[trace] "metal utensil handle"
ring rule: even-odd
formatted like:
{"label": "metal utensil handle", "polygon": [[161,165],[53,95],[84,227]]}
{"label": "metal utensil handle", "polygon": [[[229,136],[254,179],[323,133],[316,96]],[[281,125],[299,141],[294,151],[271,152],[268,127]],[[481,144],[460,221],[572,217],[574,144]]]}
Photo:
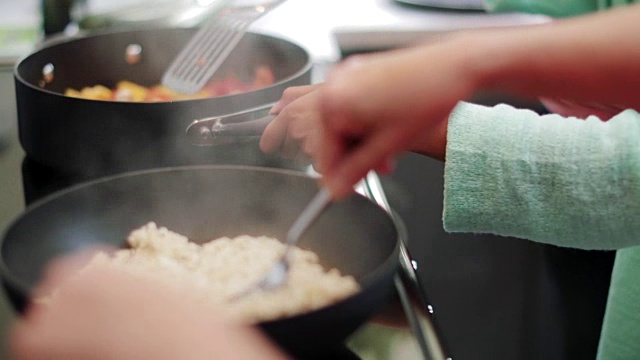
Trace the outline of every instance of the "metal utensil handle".
{"label": "metal utensil handle", "polygon": [[451,360],[451,357],[448,356],[433,319],[433,308],[425,300],[419,283],[415,275],[415,270],[412,265],[410,255],[402,242],[400,245],[401,268],[394,279],[394,283],[404,310],[406,314],[408,322],[416,338],[425,360]]}
{"label": "metal utensil handle", "polygon": [[234,113],[198,119],[190,123],[185,132],[190,143],[194,145],[207,146],[230,142],[234,138],[250,137],[261,136],[264,130],[276,115],[268,114],[269,109],[273,106],[273,102],[250,109]]}
{"label": "metal utensil handle", "polygon": [[214,127],[212,131],[216,132],[216,136],[261,136],[265,128],[275,119],[276,115],[270,114],[268,115],[254,120],[250,120],[242,122],[225,124],[221,123],[218,128]]}
{"label": "metal utensil handle", "polygon": [[410,327],[418,343],[424,359],[431,360],[452,360],[445,347],[433,318],[433,308],[425,298],[412,259],[406,246],[406,233],[401,225],[401,221],[392,210],[383,192],[381,183],[376,173],[372,171],[365,178],[363,182],[365,186],[366,195],[389,213],[398,227],[400,248],[400,269],[393,280]]}
{"label": "metal utensil handle", "polygon": [[303,210],[291,227],[287,234],[287,245],[289,246],[294,245],[311,224],[318,218],[322,211],[331,201],[332,197],[330,192],[327,187],[322,187],[307,206]]}

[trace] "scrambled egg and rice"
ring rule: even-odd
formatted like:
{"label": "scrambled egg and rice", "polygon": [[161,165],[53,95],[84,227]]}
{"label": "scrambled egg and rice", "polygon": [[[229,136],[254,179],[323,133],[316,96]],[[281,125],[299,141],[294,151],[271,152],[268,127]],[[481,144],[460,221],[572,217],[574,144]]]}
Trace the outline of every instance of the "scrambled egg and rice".
{"label": "scrambled egg and rice", "polygon": [[195,292],[198,297],[229,312],[229,315],[245,322],[254,323],[287,317],[320,308],[344,299],[359,290],[359,286],[353,277],[343,275],[336,269],[325,270],[319,262],[318,256],[311,251],[295,248],[291,255],[291,266],[287,284],[275,290],[266,292],[256,292],[229,303],[229,298],[250,286],[263,277],[284,251],[285,245],[275,239],[263,236],[255,237],[245,235],[234,238],[219,238],[200,245],[190,241],[186,237],[151,222],[131,233],[128,238],[129,249],[119,250],[112,254],[98,253],[88,266],[105,265],[114,266],[140,278],[159,281],[168,285],[185,287],[185,291]]}

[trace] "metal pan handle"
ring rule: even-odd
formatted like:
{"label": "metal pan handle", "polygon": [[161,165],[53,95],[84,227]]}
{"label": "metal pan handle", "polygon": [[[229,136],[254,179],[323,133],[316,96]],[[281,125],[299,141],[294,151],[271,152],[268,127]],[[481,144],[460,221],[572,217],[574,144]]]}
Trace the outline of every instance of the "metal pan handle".
{"label": "metal pan handle", "polygon": [[264,130],[276,115],[267,113],[273,105],[272,103],[266,105],[235,113],[199,119],[194,121],[187,127],[186,132],[187,137],[191,144],[201,146],[211,146],[242,141],[248,138],[261,136]]}
{"label": "metal pan handle", "polygon": [[434,311],[424,295],[416,270],[415,263],[412,259],[406,245],[407,234],[402,222],[390,207],[382,188],[379,178],[375,172],[370,172],[363,181],[365,188],[365,195],[389,212],[397,226],[400,245],[400,269],[396,275],[394,282],[398,295],[412,332],[417,340],[420,349],[425,360],[451,360],[452,358],[445,347],[434,320]]}

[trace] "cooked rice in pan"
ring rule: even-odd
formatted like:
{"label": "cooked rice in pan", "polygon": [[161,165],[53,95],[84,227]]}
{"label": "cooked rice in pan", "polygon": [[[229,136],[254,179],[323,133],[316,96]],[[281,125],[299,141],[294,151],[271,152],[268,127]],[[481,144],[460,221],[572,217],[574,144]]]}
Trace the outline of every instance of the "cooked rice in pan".
{"label": "cooked rice in pan", "polygon": [[99,253],[89,265],[110,264],[142,278],[152,279],[174,286],[184,286],[186,291],[194,291],[201,298],[228,311],[230,315],[244,322],[254,323],[281,318],[303,313],[332,304],[353,294],[359,290],[359,286],[353,277],[343,275],[336,269],[325,270],[319,263],[319,258],[314,252],[297,248],[293,249],[288,284],[270,292],[256,292],[232,302],[227,302],[230,297],[244,290],[263,277],[284,251],[285,245],[275,239],[263,236],[257,237],[245,235],[234,238],[219,238],[201,245],[190,241],[185,237],[152,222],[130,233],[128,239],[129,249],[119,250],[112,254]]}

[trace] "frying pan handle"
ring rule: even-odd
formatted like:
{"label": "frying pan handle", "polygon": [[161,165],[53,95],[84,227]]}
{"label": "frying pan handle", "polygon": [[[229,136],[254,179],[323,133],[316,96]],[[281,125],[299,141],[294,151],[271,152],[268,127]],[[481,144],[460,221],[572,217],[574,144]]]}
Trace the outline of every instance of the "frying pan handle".
{"label": "frying pan handle", "polygon": [[394,279],[395,286],[410,327],[418,343],[424,359],[431,360],[451,360],[451,357],[444,345],[434,320],[434,311],[423,293],[417,272],[417,264],[412,258],[406,245],[407,233],[403,222],[391,208],[383,191],[379,178],[375,172],[370,172],[363,181],[365,188],[365,195],[389,212],[398,229],[400,253],[400,268]]}
{"label": "frying pan handle", "polygon": [[425,300],[418,280],[415,276],[415,270],[413,267],[413,262],[405,246],[402,242],[400,246],[401,258],[400,269],[394,278],[394,282],[399,298],[404,310],[410,327],[426,360],[451,360],[447,353],[443,343],[438,334],[438,330],[433,318],[434,311],[432,306]]}
{"label": "frying pan handle", "polygon": [[276,115],[270,114],[269,115],[253,120],[243,122],[224,124],[220,123],[218,127],[212,130],[217,132],[217,136],[260,136],[268,125],[270,123],[275,119]]}
{"label": "frying pan handle", "polygon": [[251,137],[261,136],[265,128],[272,122],[276,115],[267,113],[274,104],[269,104],[236,113],[199,119],[192,122],[187,128],[186,133],[189,140],[193,145],[208,146],[236,142],[244,140]]}

